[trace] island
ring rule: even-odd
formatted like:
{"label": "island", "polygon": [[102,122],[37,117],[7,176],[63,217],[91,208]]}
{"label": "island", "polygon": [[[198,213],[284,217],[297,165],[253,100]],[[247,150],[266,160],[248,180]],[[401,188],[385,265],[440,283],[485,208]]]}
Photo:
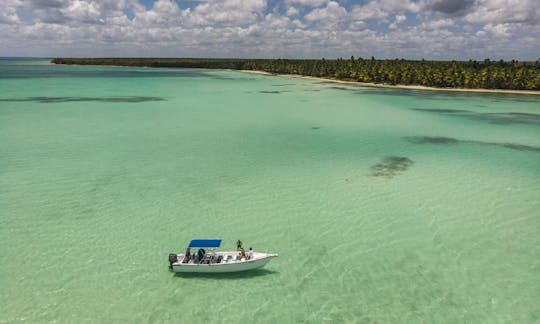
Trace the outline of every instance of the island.
{"label": "island", "polygon": [[377,86],[436,89],[466,91],[470,90],[540,94],[540,60],[524,62],[515,60],[507,61],[502,60],[494,61],[487,59],[480,61],[473,60],[465,61],[435,61],[421,60],[358,58],[351,56],[350,59],[231,59],[207,58],[55,58],[50,62],[58,64],[98,65],[149,67],[160,68],[185,68],[228,69],[273,74],[321,78],[329,80],[372,86]]}

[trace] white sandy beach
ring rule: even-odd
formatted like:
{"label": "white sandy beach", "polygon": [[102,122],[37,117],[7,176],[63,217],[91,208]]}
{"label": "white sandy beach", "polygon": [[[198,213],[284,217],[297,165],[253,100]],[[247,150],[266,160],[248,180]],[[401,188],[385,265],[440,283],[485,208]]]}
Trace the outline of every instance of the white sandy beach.
{"label": "white sandy beach", "polygon": [[246,70],[241,70],[241,72],[271,76],[276,76],[294,78],[298,78],[321,81],[338,83],[357,86],[366,87],[388,88],[399,89],[417,90],[438,91],[465,92],[488,93],[515,94],[540,95],[540,91],[528,90],[518,90],[496,89],[478,89],[456,88],[443,88],[431,87],[416,85],[395,85],[371,83],[348,81],[325,78],[307,76],[292,74],[275,74],[264,71]]}

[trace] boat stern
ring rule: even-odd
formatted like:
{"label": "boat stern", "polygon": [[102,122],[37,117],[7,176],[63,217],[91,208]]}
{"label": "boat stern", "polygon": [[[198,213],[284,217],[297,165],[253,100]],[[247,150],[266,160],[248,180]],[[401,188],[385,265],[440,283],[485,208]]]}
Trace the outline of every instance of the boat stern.
{"label": "boat stern", "polygon": [[169,269],[173,270],[173,264],[180,262],[183,258],[183,256],[182,254],[170,253],[168,258],[169,264]]}

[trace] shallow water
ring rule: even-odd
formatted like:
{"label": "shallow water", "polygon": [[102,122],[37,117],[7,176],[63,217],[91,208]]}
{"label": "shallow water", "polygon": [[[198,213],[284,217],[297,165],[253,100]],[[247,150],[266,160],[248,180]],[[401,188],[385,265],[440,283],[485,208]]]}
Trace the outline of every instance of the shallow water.
{"label": "shallow water", "polygon": [[[540,322],[540,98],[533,96],[453,93],[363,88],[289,78],[269,77],[228,71],[72,66],[55,66],[39,60],[0,60],[0,323],[24,321],[33,322],[371,322],[375,323]],[[234,249],[237,238],[257,250],[280,253],[265,269],[242,274],[177,276],[168,271],[167,253],[183,251],[190,238],[222,238],[226,249]]]}

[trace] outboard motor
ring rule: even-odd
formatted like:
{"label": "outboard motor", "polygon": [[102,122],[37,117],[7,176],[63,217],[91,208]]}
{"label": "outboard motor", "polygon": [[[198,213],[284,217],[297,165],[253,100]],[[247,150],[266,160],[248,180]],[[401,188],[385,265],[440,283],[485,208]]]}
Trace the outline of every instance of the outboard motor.
{"label": "outboard motor", "polygon": [[176,254],[171,253],[170,255],[169,253],[169,259],[170,267],[172,270],[172,265],[178,261],[178,255]]}

